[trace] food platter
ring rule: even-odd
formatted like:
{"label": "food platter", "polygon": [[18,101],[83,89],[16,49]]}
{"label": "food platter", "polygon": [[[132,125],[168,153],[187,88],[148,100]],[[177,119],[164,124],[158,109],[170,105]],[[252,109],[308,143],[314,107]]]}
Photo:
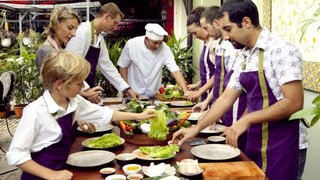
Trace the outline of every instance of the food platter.
{"label": "food platter", "polygon": [[186,105],[186,102],[188,101],[173,101],[169,103],[171,104],[170,105],[174,107],[190,107],[195,105],[195,104],[193,101],[192,104],[188,105]]}
{"label": "food platter", "polygon": [[[95,124],[96,130],[93,134],[98,133],[105,133],[112,130],[114,127],[114,126],[110,124],[106,124],[100,125]],[[77,129],[77,130],[82,133],[89,134],[91,135],[93,133],[88,133],[83,131],[79,126]]]}
{"label": "food platter", "polygon": [[192,112],[190,116],[189,116],[187,120],[189,120],[191,122],[197,122],[199,119],[203,114],[203,112]]}
{"label": "food platter", "polygon": [[108,149],[117,147],[123,145],[125,143],[125,139],[124,139],[120,137],[119,138],[121,142],[120,144],[115,146],[109,147],[102,147],[104,148],[96,147],[89,147],[88,144],[91,140],[95,140],[101,137],[95,137],[93,138],[89,138],[81,142],[83,143],[81,143],[82,145],[83,146],[87,148],[94,149],[102,149],[100,150],[104,149]]}
{"label": "food platter", "polygon": [[209,160],[225,160],[234,158],[240,155],[240,150],[237,148],[231,147],[230,145],[222,144],[205,144],[207,145],[202,145],[196,146],[191,149],[191,153],[195,156],[202,159]]}
{"label": "food platter", "polygon": [[222,133],[224,129],[225,127],[226,129],[226,126],[219,124],[217,124],[213,127],[215,128],[210,128],[208,127],[206,128],[201,131],[200,132],[200,133],[207,134],[213,134]]}
{"label": "food platter", "polygon": [[66,163],[69,165],[79,167],[93,167],[98,166],[109,163],[110,162],[114,160],[116,156],[114,153],[108,151],[100,150],[90,150],[86,151],[83,151],[71,154],[69,156]]}
{"label": "food platter", "polygon": [[133,151],[132,154],[134,154],[137,158],[141,160],[154,161],[159,161],[168,159],[173,158],[176,154],[176,152],[174,152],[174,154],[172,156],[164,158],[156,158],[150,157],[150,155],[145,154],[140,151],[140,149],[137,149]]}

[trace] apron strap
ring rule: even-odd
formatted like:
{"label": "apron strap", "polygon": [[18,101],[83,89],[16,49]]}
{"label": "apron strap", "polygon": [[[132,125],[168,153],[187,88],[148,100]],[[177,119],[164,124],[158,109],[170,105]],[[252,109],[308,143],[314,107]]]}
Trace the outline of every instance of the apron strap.
{"label": "apron strap", "polygon": [[220,77],[219,92],[219,97],[223,92],[224,79],[225,75],[225,68],[224,61],[225,49],[223,49],[221,60],[221,70]]}
{"label": "apron strap", "polygon": [[91,21],[91,46],[95,45],[94,44],[95,37],[94,32],[94,23],[95,22]]}
{"label": "apron strap", "polygon": [[[258,74],[260,87],[263,100],[263,109],[267,108],[269,105],[269,98],[267,89],[266,80],[264,74],[263,66],[264,56],[264,51],[263,49],[259,49],[259,57]],[[268,122],[264,122],[263,124],[262,122],[262,145],[261,149],[262,163],[262,167],[261,169],[265,172],[267,168],[267,154],[268,138],[269,134],[268,129]]]}

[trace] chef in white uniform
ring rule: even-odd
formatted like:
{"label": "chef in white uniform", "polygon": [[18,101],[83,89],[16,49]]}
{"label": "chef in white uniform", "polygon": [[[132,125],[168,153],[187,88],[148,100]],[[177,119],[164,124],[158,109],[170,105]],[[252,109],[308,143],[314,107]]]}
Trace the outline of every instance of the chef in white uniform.
{"label": "chef in white uniform", "polygon": [[118,65],[120,66],[120,73],[123,79],[128,82],[129,86],[135,91],[143,96],[154,97],[156,92],[161,86],[162,73],[162,69],[165,65],[182,89],[186,94],[187,90],[186,82],[175,61],[174,57],[170,49],[163,41],[164,36],[167,36],[168,34],[159,24],[153,23],[149,23],[145,26],[146,32],[146,36],[139,36],[128,40],[118,61]]}

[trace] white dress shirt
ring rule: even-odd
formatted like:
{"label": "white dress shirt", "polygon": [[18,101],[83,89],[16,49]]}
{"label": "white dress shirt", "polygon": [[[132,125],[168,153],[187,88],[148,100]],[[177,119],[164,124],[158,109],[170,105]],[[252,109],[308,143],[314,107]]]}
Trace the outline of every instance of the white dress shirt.
{"label": "white dress shirt", "polygon": [[104,107],[91,103],[78,95],[74,98],[70,98],[67,110],[64,109],[57,104],[53,99],[49,91],[45,91],[43,95],[33,102],[24,108],[23,115],[19,122],[9,149],[6,155],[8,164],[13,165],[19,165],[31,159],[31,153],[40,151],[44,148],[56,143],[60,141],[62,137],[62,131],[57,121],[57,119],[70,113],[75,112],[73,124],[77,120],[93,123],[101,124],[110,123],[113,115],[113,110],[106,106]]}
{"label": "white dress shirt", "polygon": [[150,97],[154,96],[157,90],[161,87],[162,73],[162,69],[165,65],[170,72],[175,72],[180,70],[176,63],[173,55],[169,47],[163,42],[159,49],[155,51],[152,51],[147,48],[144,42],[145,36],[140,36],[129,40],[126,44],[119,59],[118,63],[119,67],[128,68],[128,82],[130,86],[133,90],[137,92],[141,95]]}
{"label": "white dress shirt", "polygon": [[[129,86],[120,75],[118,71],[114,65],[113,64],[109,57],[108,51],[103,37],[100,33],[98,36],[95,36],[94,45],[94,47],[100,47],[100,53],[98,61],[97,67],[101,72],[111,83],[118,91],[122,91],[128,87],[130,87]],[[68,51],[74,52],[84,57],[85,57],[91,45],[91,23],[89,22],[84,22],[82,23],[81,23],[77,30],[76,35],[76,36],[71,39],[67,45],[65,49]]]}

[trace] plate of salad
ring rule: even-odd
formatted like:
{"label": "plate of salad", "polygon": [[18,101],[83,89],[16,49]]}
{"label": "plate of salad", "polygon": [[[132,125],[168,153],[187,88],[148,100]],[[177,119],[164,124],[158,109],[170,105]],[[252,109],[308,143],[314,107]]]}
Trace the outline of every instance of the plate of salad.
{"label": "plate of salad", "polygon": [[136,155],[137,158],[142,160],[155,161],[170,159],[176,155],[176,152],[179,152],[179,146],[177,145],[168,145],[166,146],[142,146],[139,148],[133,151],[132,154]]}
{"label": "plate of salad", "polygon": [[122,138],[118,136],[114,133],[107,133],[109,134],[104,134],[103,136],[86,139],[87,140],[82,141],[82,145],[87,148],[94,149],[104,149],[113,148],[121,145],[124,144],[125,140]]}

